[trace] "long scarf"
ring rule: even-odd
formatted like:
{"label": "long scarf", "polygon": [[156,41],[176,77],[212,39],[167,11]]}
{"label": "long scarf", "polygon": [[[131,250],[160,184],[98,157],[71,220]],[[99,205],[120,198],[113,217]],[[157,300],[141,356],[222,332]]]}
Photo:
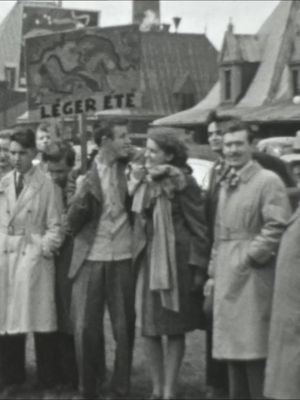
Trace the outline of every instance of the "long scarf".
{"label": "long scarf", "polygon": [[178,278],[177,273],[176,252],[175,235],[172,214],[172,207],[171,200],[174,196],[176,191],[184,190],[186,184],[185,175],[180,169],[167,165],[151,168],[146,178],[136,189],[134,196],[132,210],[139,213],[149,207],[149,204],[153,204],[153,211],[152,215],[153,225],[153,237],[150,252],[150,290],[159,292],[163,307],[179,313],[180,308],[179,301]]}

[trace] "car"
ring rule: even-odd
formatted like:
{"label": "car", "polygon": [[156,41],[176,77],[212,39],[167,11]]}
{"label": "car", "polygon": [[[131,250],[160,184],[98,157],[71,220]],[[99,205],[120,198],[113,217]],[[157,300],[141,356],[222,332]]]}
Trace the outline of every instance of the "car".
{"label": "car", "polygon": [[208,189],[210,172],[213,166],[213,162],[208,160],[195,158],[188,158],[187,163],[191,168],[192,170],[192,174],[198,184],[202,189],[206,191]]}
{"label": "car", "polygon": [[281,156],[281,158],[288,166],[296,182],[298,187],[300,187],[300,153],[292,153],[290,154],[285,154]]}
{"label": "car", "polygon": [[285,137],[274,137],[263,139],[262,139],[258,142],[256,148],[257,146],[258,151],[264,152],[273,155],[280,157],[284,154],[292,153],[294,145],[295,141],[295,137],[287,136]]}

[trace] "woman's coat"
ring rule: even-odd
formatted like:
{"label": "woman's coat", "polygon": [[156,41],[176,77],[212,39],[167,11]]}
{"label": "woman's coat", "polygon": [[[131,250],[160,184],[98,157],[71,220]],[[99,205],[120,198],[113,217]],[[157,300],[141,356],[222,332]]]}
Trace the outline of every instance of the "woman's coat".
{"label": "woman's coat", "polygon": [[0,334],[13,334],[37,331],[41,333],[56,330],[56,319],[54,281],[54,251],[59,248],[61,241],[59,208],[57,206],[57,199],[54,186],[50,178],[45,175],[38,167],[33,167],[25,177],[25,182],[23,190],[17,200],[15,192],[15,183],[14,170],[0,180]]}
{"label": "woman's coat", "polygon": [[251,162],[240,171],[238,186],[229,188],[224,183],[221,188],[216,223],[212,265],[215,277],[214,314],[213,357],[219,359],[226,359],[247,360],[265,358],[267,354],[267,347],[273,288],[275,255],[283,232],[286,226],[290,213],[290,209],[284,185],[278,176],[271,172],[261,168],[256,162]]}

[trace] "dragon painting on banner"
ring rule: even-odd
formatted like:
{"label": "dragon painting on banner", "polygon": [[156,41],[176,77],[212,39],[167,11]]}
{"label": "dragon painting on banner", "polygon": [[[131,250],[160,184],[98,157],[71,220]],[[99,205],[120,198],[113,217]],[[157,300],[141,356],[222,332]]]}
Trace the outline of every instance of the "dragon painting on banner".
{"label": "dragon painting on banner", "polygon": [[55,34],[40,36],[26,40],[26,57],[28,92],[28,100],[29,110],[35,110],[40,106],[72,99],[86,98],[100,94],[112,95],[116,97],[132,93],[138,89],[140,68],[140,36],[136,27],[126,27],[113,28],[92,28],[69,31]]}
{"label": "dragon painting on banner", "polygon": [[22,26],[22,43],[20,63],[20,76],[19,81],[20,86],[26,86],[25,73],[25,53],[24,49],[25,41],[27,38],[61,31],[91,27],[97,27],[99,23],[99,12],[94,11],[67,9],[52,6],[50,7],[43,6],[39,4],[38,6],[27,5],[23,7]]}

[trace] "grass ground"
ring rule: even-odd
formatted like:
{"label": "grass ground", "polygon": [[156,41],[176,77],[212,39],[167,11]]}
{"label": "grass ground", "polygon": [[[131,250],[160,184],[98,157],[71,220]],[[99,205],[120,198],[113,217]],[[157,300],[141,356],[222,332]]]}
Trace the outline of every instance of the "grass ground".
{"label": "grass ground", "polygon": [[[186,342],[186,355],[183,364],[178,385],[178,398],[183,399],[202,399],[204,391],[205,367],[205,334],[201,331],[196,331],[187,335]],[[22,389],[4,397],[1,399],[22,399],[35,400],[39,399],[48,400],[57,400],[70,399],[73,393],[62,392],[52,393],[45,393],[32,390],[35,372],[35,363],[32,338],[29,337],[27,345],[27,357],[28,383]],[[137,331],[135,346],[132,379],[132,391],[131,398],[136,399],[142,399],[147,397],[151,391],[150,379],[148,374],[147,363],[144,356],[142,339]],[[108,316],[105,321],[107,360],[108,372],[112,370],[114,354],[114,345]]]}

